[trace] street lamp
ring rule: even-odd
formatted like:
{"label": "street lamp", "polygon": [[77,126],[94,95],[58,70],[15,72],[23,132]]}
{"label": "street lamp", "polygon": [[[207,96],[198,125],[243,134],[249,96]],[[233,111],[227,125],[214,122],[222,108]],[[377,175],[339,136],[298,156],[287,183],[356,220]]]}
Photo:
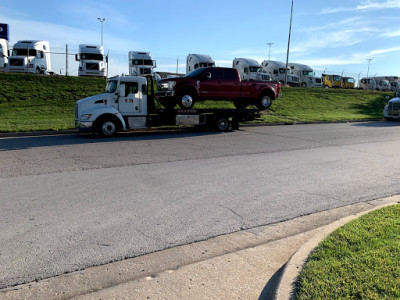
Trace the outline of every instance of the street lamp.
{"label": "street lamp", "polygon": [[292,24],[293,6],[293,0],[291,2],[291,9],[290,22],[289,33],[288,42],[287,53],[286,62],[285,79],[285,87],[287,84],[288,66],[289,54],[290,43],[291,31]]}
{"label": "street lamp", "polygon": [[368,63],[367,77],[368,79],[369,70],[370,66],[370,62],[374,59],[367,59]]}
{"label": "street lamp", "polygon": [[100,21],[101,25],[101,46],[103,46],[103,22],[107,19],[103,18],[102,19],[100,18],[96,18]]}
{"label": "street lamp", "polygon": [[271,46],[275,43],[267,43],[267,44],[269,47],[269,60],[270,60]]}

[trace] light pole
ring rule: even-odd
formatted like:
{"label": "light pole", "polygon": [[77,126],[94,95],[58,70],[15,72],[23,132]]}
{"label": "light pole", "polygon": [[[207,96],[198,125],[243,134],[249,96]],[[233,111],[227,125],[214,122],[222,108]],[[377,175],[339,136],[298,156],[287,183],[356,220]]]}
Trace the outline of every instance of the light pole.
{"label": "light pole", "polygon": [[100,21],[101,25],[101,46],[103,46],[103,22],[107,20],[104,18],[100,19],[102,18],[96,18]]}
{"label": "light pole", "polygon": [[291,32],[292,23],[293,7],[293,0],[291,2],[291,10],[290,21],[289,34],[288,41],[287,54],[286,61],[285,78],[285,82],[284,84],[286,87],[287,83],[288,67],[289,53],[290,44]]}
{"label": "light pole", "polygon": [[270,43],[272,42],[266,44],[269,46],[269,60],[270,60],[271,46],[275,43]]}
{"label": "light pole", "polygon": [[367,59],[368,63],[367,77],[368,78],[369,73],[370,63],[373,59]]}
{"label": "light pole", "polygon": [[362,72],[361,71],[358,75],[358,87],[360,87],[360,76]]}

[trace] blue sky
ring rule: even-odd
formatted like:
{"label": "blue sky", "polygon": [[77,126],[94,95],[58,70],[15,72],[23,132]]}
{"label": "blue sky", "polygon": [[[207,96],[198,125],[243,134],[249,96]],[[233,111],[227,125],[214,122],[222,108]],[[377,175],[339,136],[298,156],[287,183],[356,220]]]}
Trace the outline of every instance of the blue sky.
{"label": "blue sky", "polygon": [[[97,18],[106,18],[104,25],[104,46],[110,57],[110,76],[128,72],[128,51],[150,51],[157,62],[157,70],[175,72],[177,58],[179,55],[179,71],[185,73],[185,60],[188,53],[210,54],[219,66],[231,66],[234,57],[254,58],[260,62],[268,58],[268,42],[274,43],[271,48],[271,59],[285,62],[288,37],[291,0],[242,0],[162,1],[158,0],[148,1],[125,0],[103,1],[86,0],[53,1],[45,0],[39,1],[13,0],[0,4],[0,23],[8,23],[10,27],[10,44],[22,39],[40,39],[49,41],[52,52],[65,52],[65,44],[68,44],[70,53],[76,53],[79,44],[100,44],[100,23]],[[400,0],[359,0],[337,1],[294,0],[294,4],[290,61],[309,64],[319,75],[322,71],[356,77],[366,75],[368,66],[367,58],[372,58],[369,75],[400,75]],[[65,56],[60,54],[52,54],[52,67],[55,72],[65,72]],[[76,74],[78,65],[70,55],[69,62],[69,74]]]}

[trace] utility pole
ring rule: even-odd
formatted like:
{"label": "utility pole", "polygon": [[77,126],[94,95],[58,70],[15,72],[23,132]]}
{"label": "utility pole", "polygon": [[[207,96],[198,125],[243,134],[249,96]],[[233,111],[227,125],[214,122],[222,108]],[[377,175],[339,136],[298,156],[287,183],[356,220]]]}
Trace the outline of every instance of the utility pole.
{"label": "utility pole", "polygon": [[66,44],[66,71],[65,76],[68,76],[68,44]]}
{"label": "utility pole", "polygon": [[368,78],[369,73],[370,63],[373,59],[367,59],[368,63],[367,77]]}
{"label": "utility pole", "polygon": [[286,87],[287,83],[288,67],[289,53],[290,44],[291,32],[292,23],[293,7],[293,0],[291,2],[291,12],[290,19],[289,36],[288,41],[287,54],[286,61],[285,78],[285,82],[284,84]]}
{"label": "utility pole", "polygon": [[269,46],[269,53],[268,60],[270,60],[271,46],[275,43],[270,43],[272,42],[266,44]]}
{"label": "utility pole", "polygon": [[178,64],[179,56],[177,56],[177,62],[176,71],[176,75],[178,75]]}
{"label": "utility pole", "polygon": [[100,19],[102,18],[98,18],[99,22],[100,20],[101,26],[101,46],[103,46],[103,22],[107,20],[104,18]]}

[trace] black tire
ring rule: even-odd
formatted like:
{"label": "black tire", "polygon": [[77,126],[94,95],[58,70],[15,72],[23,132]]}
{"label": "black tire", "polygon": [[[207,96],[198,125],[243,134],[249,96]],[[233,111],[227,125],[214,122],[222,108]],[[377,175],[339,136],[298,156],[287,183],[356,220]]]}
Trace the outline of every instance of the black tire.
{"label": "black tire", "polygon": [[394,118],[388,117],[386,117],[385,120],[388,121],[394,121]]}
{"label": "black tire", "polygon": [[194,105],[196,101],[196,97],[194,93],[190,91],[184,91],[178,95],[178,105],[183,109],[191,109]]}
{"label": "black tire", "polygon": [[229,127],[229,120],[227,118],[223,117],[218,117],[217,119],[216,126],[216,130],[222,132],[228,131]]}
{"label": "black tire", "polygon": [[272,105],[272,101],[271,97],[267,94],[262,94],[258,100],[257,101],[256,105],[259,109],[263,110],[267,109]]}
{"label": "black tire", "polygon": [[306,82],[302,82],[301,87],[306,88],[307,87],[307,83]]}
{"label": "black tire", "polygon": [[234,102],[234,106],[238,109],[245,109],[248,105],[245,101],[239,100],[235,100]]}
{"label": "black tire", "polygon": [[111,137],[116,135],[120,127],[120,125],[119,120],[118,120],[114,117],[109,116],[111,117],[104,117],[100,119],[97,123],[97,132],[103,137]]}
{"label": "black tire", "polygon": [[41,71],[39,67],[37,67],[35,71],[35,72],[37,75],[41,74]]}

